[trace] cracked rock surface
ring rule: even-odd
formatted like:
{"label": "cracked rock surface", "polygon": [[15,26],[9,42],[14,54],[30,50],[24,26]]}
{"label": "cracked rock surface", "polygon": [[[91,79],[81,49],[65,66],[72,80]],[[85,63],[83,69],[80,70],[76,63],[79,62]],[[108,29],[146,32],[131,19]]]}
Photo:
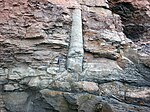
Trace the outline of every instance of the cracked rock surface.
{"label": "cracked rock surface", "polygon": [[150,2],[147,0],[139,1],[141,0],[0,0],[0,112],[149,112],[150,108],[150,37]]}

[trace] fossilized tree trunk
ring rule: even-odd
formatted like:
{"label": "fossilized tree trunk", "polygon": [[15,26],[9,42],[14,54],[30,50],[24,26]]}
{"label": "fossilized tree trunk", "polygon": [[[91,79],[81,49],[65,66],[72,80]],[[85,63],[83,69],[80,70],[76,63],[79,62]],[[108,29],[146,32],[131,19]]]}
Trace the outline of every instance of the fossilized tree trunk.
{"label": "fossilized tree trunk", "polygon": [[72,71],[73,72],[82,72],[82,65],[84,52],[83,49],[83,43],[82,30],[82,26],[81,11],[80,9],[75,9],[73,10],[72,21],[72,26],[71,33],[70,44],[68,56],[67,67],[67,69]]}

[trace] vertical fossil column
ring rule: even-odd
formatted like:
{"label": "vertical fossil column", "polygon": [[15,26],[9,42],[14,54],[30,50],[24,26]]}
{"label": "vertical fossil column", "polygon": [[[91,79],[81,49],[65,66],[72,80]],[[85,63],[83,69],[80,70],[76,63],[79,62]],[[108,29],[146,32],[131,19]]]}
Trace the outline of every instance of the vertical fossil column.
{"label": "vertical fossil column", "polygon": [[80,9],[75,9],[73,10],[72,21],[72,27],[71,32],[70,45],[68,55],[67,65],[67,69],[72,72],[82,72],[83,57],[84,53],[83,48],[83,43],[82,30],[82,26],[81,11]]}

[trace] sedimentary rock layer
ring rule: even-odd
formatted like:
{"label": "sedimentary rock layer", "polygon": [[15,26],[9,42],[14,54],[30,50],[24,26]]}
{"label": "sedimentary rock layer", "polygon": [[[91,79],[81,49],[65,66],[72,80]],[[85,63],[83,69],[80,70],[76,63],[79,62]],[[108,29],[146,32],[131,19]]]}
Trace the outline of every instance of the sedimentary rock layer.
{"label": "sedimentary rock layer", "polygon": [[9,112],[148,112],[150,109],[150,63],[149,59],[150,54],[149,35],[149,1],[144,0],[142,4],[140,0],[58,0],[0,0],[0,111],[5,110]]}

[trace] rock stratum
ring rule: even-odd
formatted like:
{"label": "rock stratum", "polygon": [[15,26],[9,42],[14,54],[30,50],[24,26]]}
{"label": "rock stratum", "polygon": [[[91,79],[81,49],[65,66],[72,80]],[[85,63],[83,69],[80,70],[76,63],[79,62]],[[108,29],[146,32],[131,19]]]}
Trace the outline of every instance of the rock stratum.
{"label": "rock stratum", "polygon": [[0,112],[150,112],[150,9],[150,4],[149,0],[68,0],[0,0]]}

